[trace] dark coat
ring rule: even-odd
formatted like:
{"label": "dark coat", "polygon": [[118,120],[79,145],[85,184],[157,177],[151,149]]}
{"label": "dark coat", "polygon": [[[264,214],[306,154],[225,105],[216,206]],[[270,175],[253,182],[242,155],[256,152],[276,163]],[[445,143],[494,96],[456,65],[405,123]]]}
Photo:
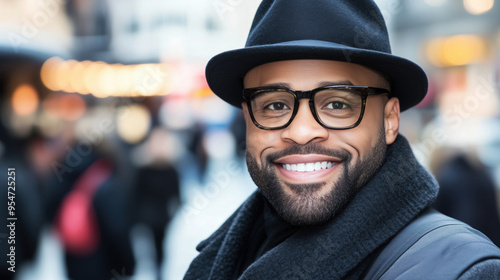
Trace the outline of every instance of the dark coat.
{"label": "dark coat", "polygon": [[[388,149],[386,161],[379,171],[370,182],[361,189],[341,213],[322,225],[302,227],[288,238],[258,259],[244,271],[240,279],[361,279],[368,270],[382,248],[407,225],[433,202],[438,192],[438,186],[434,179],[416,160],[406,139],[401,136]],[[210,237],[198,245],[199,255],[192,263],[186,274],[184,279],[232,279],[240,256],[254,221],[262,210],[265,198],[257,191]],[[500,277],[500,260],[494,260],[492,265],[488,263],[488,274],[497,273]],[[473,275],[483,275],[484,267],[475,272],[478,266],[474,266],[470,270]],[[431,274],[421,271],[422,279],[433,279]],[[452,258],[442,259],[443,262],[454,264]],[[434,266],[439,266],[443,263],[435,263]],[[454,244],[458,248],[462,244]],[[444,252],[432,252],[438,254]]]}

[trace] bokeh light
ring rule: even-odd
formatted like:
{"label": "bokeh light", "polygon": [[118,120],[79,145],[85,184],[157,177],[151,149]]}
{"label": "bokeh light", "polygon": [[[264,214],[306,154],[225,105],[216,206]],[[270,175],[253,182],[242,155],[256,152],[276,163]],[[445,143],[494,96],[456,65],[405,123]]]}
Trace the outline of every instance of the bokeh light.
{"label": "bokeh light", "polygon": [[12,108],[15,113],[21,116],[25,116],[33,114],[37,110],[39,103],[39,99],[38,94],[36,90],[32,85],[26,84],[22,84],[17,87],[14,91],[12,97],[11,104],[12,102]]}
{"label": "bokeh light", "polygon": [[436,66],[440,67],[465,65],[481,61],[488,57],[488,44],[485,39],[477,35],[466,34],[464,35],[457,35],[449,37],[436,38],[428,41],[425,48],[427,56],[430,62]]}
{"label": "bokeh light", "polygon": [[463,1],[465,10],[471,14],[476,15],[484,14],[492,9],[494,5],[495,0],[465,0]]}
{"label": "bokeh light", "polygon": [[121,108],[118,114],[117,119],[117,132],[120,137],[126,142],[131,144],[135,144],[139,142],[145,138],[149,130],[151,122],[151,118],[148,110],[144,106],[136,104],[136,105],[125,106]]}
{"label": "bokeh light", "polygon": [[42,81],[47,88],[54,91],[60,91],[83,94],[91,94],[98,98],[104,98],[112,96],[146,96],[167,95],[172,89],[172,84],[170,75],[168,73],[168,67],[160,63],[148,63],[131,65],[115,64],[110,64],[100,61],[88,61],[64,60],[58,57],[52,57],[43,64],[40,75]]}
{"label": "bokeh light", "polygon": [[59,104],[59,113],[61,117],[65,120],[70,121],[75,121],[84,115],[86,110],[86,106],[85,102],[82,97],[76,94],[65,94],[60,97]]}
{"label": "bokeh light", "polygon": [[58,81],[59,79],[57,71],[57,67],[64,61],[61,58],[57,57],[53,57],[44,62],[43,66],[42,64],[41,73],[41,79],[44,85],[49,89],[55,91],[61,90],[58,85]]}

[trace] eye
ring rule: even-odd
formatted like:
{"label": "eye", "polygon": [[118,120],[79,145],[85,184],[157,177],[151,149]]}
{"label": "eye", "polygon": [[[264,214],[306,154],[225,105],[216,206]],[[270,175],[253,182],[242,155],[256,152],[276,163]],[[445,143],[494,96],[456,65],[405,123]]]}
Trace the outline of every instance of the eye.
{"label": "eye", "polygon": [[326,104],[325,108],[327,109],[340,110],[352,108],[351,107],[349,104],[339,101],[333,101],[327,104]]}
{"label": "eye", "polygon": [[272,110],[285,110],[289,109],[287,105],[285,103],[279,102],[275,102],[268,104],[265,108],[265,109]]}

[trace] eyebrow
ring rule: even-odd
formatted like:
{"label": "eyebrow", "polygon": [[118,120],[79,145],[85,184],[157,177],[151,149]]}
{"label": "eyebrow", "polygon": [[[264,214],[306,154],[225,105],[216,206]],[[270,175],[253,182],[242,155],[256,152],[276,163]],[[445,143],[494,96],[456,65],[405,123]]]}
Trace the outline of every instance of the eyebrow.
{"label": "eyebrow", "polygon": [[[342,80],[340,81],[323,81],[316,84],[316,88],[321,87],[329,86],[346,85],[353,85],[353,83],[351,81],[347,80]],[[290,84],[290,83],[279,82],[277,83],[272,83],[264,85],[264,87],[277,87],[292,88]]]}
{"label": "eyebrow", "polygon": [[347,80],[344,80],[340,81],[325,81],[321,82],[316,85],[318,87],[331,86],[344,85],[348,85],[352,86],[354,85],[351,81]]}

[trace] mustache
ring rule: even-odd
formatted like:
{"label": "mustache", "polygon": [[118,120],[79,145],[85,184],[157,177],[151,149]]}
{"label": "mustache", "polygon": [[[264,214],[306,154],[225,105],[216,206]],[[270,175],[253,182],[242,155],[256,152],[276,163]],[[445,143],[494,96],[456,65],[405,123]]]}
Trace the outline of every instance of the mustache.
{"label": "mustache", "polygon": [[349,162],[353,156],[348,151],[341,149],[333,149],[327,148],[319,144],[315,143],[309,143],[311,144],[299,145],[294,145],[286,148],[280,151],[275,152],[267,155],[266,160],[271,163],[280,158],[286,156],[290,155],[303,154],[318,154],[335,157],[342,161]]}

